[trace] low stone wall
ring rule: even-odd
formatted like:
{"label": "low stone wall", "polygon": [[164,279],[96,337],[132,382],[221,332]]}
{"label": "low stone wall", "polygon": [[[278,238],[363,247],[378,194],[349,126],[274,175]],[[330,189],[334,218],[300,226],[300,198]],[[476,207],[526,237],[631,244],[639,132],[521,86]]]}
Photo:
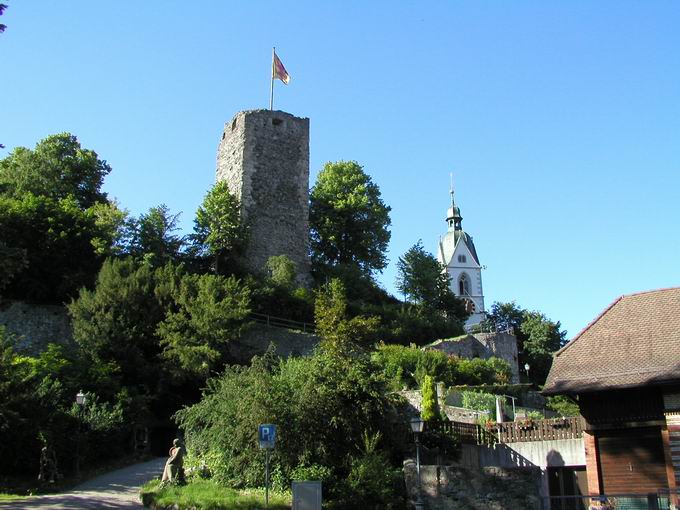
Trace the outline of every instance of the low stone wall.
{"label": "low stone wall", "polygon": [[[492,510],[540,510],[540,500],[539,496],[541,476],[539,468],[505,468],[495,467],[471,469],[459,466],[421,465],[421,476],[422,492],[428,509],[453,509],[470,508]],[[407,459],[404,463],[404,477],[409,499],[415,502],[417,493],[417,477],[416,464],[413,459]]]}
{"label": "low stone wall", "polygon": [[19,351],[29,354],[36,354],[43,351],[49,343],[54,343],[67,345],[73,342],[72,332],[67,309],[63,306],[25,303],[18,301],[1,301],[0,306],[0,326],[4,326],[8,332],[16,338],[15,346]]}
{"label": "low stone wall", "polygon": [[249,363],[253,356],[264,354],[271,344],[275,345],[275,354],[283,357],[296,356],[306,356],[311,354],[320,341],[318,336],[299,331],[277,328],[255,323],[249,327],[240,340],[230,345],[230,355],[237,361],[241,363]]}
{"label": "low stone wall", "polygon": [[463,358],[476,358],[487,359],[491,357],[496,357],[505,360],[510,364],[511,372],[511,383],[519,383],[519,374],[517,344],[517,340],[515,336],[511,334],[503,332],[498,333],[478,333],[465,335],[454,338],[438,340],[424,347],[426,349],[438,350],[450,355],[457,356]]}

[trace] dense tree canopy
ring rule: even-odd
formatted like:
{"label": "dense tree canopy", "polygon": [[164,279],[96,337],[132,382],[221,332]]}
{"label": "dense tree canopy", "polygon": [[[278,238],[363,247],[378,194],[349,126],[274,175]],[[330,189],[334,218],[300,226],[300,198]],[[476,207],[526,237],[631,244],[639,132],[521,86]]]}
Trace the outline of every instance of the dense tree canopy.
{"label": "dense tree canopy", "polygon": [[16,199],[0,195],[0,230],[2,237],[0,248],[7,256],[0,264],[0,287],[4,286],[3,296],[40,302],[62,302],[76,295],[78,288],[92,284],[102,259],[112,244],[113,231],[106,222],[100,222],[94,209],[82,210],[72,196],[58,200],[45,196],[38,196],[28,193]]}
{"label": "dense tree canopy", "polygon": [[355,265],[366,273],[383,270],[387,263],[385,254],[390,238],[389,226],[391,222],[389,216],[390,207],[384,204],[378,187],[355,161],[341,161],[334,163],[327,163],[319,174],[310,194],[310,219],[312,255],[315,262],[322,265]]}
{"label": "dense tree canopy", "polygon": [[496,302],[492,306],[488,318],[489,324],[498,330],[511,330],[518,339],[518,362],[520,370],[524,370],[524,364],[529,363],[529,380],[538,385],[543,385],[551,367],[553,353],[566,344],[566,332],[561,330],[560,322],[553,322],[540,312],[522,309],[515,302],[501,303]]}
{"label": "dense tree canopy", "polygon": [[69,133],[56,134],[39,141],[34,150],[22,147],[15,148],[10,155],[0,161],[0,192],[10,197],[21,198],[27,193],[48,197],[58,200],[72,196],[81,209],[86,209],[96,203],[106,201],[106,194],[101,191],[104,178],[111,170],[110,166],[92,150],[82,148],[76,137]]}
{"label": "dense tree canopy", "polygon": [[165,204],[150,208],[146,214],[142,214],[137,221],[133,236],[131,250],[133,254],[146,260],[156,267],[160,266],[170,261],[177,261],[184,244],[184,238],[175,233],[179,230],[178,223],[180,213],[172,214]]}

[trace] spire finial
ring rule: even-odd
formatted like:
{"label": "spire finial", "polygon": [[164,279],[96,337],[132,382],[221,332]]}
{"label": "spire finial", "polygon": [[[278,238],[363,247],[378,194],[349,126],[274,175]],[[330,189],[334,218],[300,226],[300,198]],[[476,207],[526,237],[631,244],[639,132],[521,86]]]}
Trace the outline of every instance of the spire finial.
{"label": "spire finial", "polygon": [[453,178],[453,174],[454,173],[450,172],[450,190],[451,202],[451,206],[454,207],[454,195]]}
{"label": "spire finial", "polygon": [[458,207],[456,207],[454,199],[453,172],[450,172],[450,189],[451,205],[448,212],[447,221],[450,230],[462,230],[461,224],[462,218],[460,215],[460,211]]}

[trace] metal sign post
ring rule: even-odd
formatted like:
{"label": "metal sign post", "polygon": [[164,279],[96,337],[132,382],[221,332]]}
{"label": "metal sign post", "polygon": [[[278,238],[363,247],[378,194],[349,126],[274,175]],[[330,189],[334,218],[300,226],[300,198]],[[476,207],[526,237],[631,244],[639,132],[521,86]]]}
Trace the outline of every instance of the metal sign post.
{"label": "metal sign post", "polygon": [[274,448],[276,439],[276,425],[270,424],[259,424],[258,435],[259,447],[265,450],[265,456],[266,460],[265,465],[265,508],[268,508],[269,492],[269,466],[270,450]]}

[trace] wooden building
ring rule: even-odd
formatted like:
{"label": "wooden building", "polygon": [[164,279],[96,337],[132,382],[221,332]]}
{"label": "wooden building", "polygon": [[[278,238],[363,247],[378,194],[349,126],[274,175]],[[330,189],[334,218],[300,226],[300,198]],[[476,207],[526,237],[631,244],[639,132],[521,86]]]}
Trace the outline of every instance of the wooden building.
{"label": "wooden building", "polygon": [[566,394],[577,399],[584,422],[584,442],[589,495],[632,494],[647,494],[667,490],[675,492],[680,485],[680,287],[622,296],[615,301],[569,343],[557,353],[543,391],[546,395]]}

